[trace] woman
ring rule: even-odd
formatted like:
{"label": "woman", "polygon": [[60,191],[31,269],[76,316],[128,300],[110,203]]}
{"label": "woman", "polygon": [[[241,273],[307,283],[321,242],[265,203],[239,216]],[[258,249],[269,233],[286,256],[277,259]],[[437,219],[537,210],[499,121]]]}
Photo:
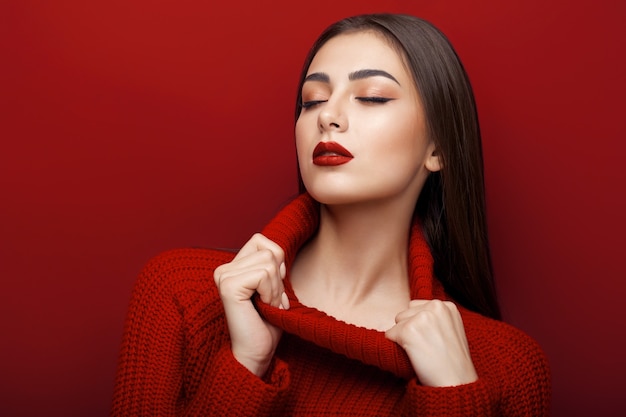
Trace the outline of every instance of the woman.
{"label": "woman", "polygon": [[406,15],[374,14],[343,19],[326,29],[312,47],[304,66],[298,91],[295,136],[303,191],[237,253],[195,249],[166,252],[151,262],[139,278],[130,307],[117,377],[113,415],[169,415],[266,416],[286,415],[423,416],[541,416],[549,413],[550,387],[548,363],[540,347],[524,333],[500,321],[492,277],[486,227],[480,135],[472,91],[463,67],[443,34],[426,21]]}

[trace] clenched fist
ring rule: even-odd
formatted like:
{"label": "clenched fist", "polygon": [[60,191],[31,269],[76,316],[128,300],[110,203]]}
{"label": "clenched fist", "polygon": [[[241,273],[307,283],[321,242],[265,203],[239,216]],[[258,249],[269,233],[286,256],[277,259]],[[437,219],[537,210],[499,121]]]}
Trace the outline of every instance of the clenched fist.
{"label": "clenched fist", "polygon": [[214,277],[224,308],[231,341],[233,356],[246,368],[258,376],[263,376],[268,368],[282,333],[281,330],[263,320],[254,307],[251,299],[255,292],[258,292],[262,301],[273,306],[285,309],[289,309],[289,301],[284,291],[283,280],[286,274],[283,250],[276,244],[258,232],[246,243],[231,262],[220,266],[214,270]]}

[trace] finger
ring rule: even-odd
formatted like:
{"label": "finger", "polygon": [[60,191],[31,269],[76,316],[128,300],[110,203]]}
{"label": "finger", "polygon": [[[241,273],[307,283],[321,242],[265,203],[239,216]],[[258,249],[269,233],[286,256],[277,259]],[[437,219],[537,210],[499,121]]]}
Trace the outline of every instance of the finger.
{"label": "finger", "polygon": [[246,256],[252,253],[263,250],[267,250],[271,251],[278,262],[280,263],[284,261],[284,252],[280,246],[260,233],[256,233],[244,245],[235,257],[235,260]]}
{"label": "finger", "polygon": [[444,304],[447,307],[448,315],[453,324],[454,327],[459,334],[464,334],[465,332],[463,320],[459,311],[457,305],[449,301],[445,301]]}
{"label": "finger", "polygon": [[402,324],[396,324],[385,332],[385,337],[401,346],[403,346],[403,329],[404,325]]}
{"label": "finger", "polygon": [[221,265],[214,270],[214,277],[216,282],[230,275],[258,269],[266,269],[273,275],[274,275],[280,279],[284,278],[286,274],[286,269],[283,262],[279,262],[276,258],[274,252],[265,249],[248,254],[249,255],[235,259],[229,263]]}
{"label": "finger", "polygon": [[409,309],[404,310],[397,314],[395,318],[395,323],[399,323],[408,319],[413,316],[417,313],[417,309],[413,309],[409,308]]}
{"label": "finger", "polygon": [[434,300],[426,300],[420,299],[418,300],[411,300],[409,303],[409,307],[396,315],[395,320],[396,323],[409,319],[415,315],[419,312],[424,310],[428,308],[428,305]]}
{"label": "finger", "polygon": [[420,307],[428,304],[434,300],[426,299],[414,299],[409,301],[409,308],[416,307]]}
{"label": "finger", "polygon": [[432,302],[414,303],[413,306],[397,314],[395,318],[396,326],[400,325],[403,327],[409,326],[412,330],[421,329],[429,329],[444,321],[449,321],[448,315],[449,313],[447,308],[437,300],[428,300]]}
{"label": "finger", "polygon": [[418,311],[427,311],[432,313],[436,316],[448,316],[453,315],[456,311],[458,314],[458,311],[455,304],[449,301],[445,301],[437,299],[433,299],[431,300],[411,300],[409,304],[409,310]]}
{"label": "finger", "polygon": [[284,290],[282,281],[275,276],[271,276],[267,269],[260,269],[248,270],[244,272],[232,272],[228,274],[223,274],[221,278],[218,282],[218,289],[221,297],[224,302],[241,302],[250,300],[255,291],[259,293],[263,302],[275,306],[280,305],[281,300],[281,296]]}
{"label": "finger", "polygon": [[262,249],[248,254],[244,256],[240,256],[234,259],[230,262],[219,266],[215,271],[219,274],[234,270],[244,270],[248,268],[254,268],[262,265],[263,267],[273,265],[278,270],[279,266],[284,263],[281,259],[277,259],[274,253],[267,249]]}
{"label": "finger", "polygon": [[397,342],[398,331],[397,330],[398,325],[395,325],[393,326],[385,332],[385,337],[395,342]]}
{"label": "finger", "polygon": [[455,328],[463,327],[459,311],[453,302],[434,299],[415,307],[421,311],[429,313],[431,318],[435,318],[439,322],[445,321],[445,322],[453,324]]}
{"label": "finger", "polygon": [[279,307],[282,302],[282,295],[284,292],[282,281],[275,279],[275,277],[269,277],[268,275],[264,275],[258,282],[256,290],[259,294],[262,301],[267,304],[271,305],[275,307]]}
{"label": "finger", "polygon": [[281,299],[281,305],[283,309],[287,310],[290,308],[290,304],[289,299],[286,293],[284,292],[282,292]]}

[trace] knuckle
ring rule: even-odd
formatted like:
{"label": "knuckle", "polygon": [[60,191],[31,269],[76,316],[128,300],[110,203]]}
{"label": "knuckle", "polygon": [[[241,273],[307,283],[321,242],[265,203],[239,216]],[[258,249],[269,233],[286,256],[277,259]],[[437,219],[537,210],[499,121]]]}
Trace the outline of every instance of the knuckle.
{"label": "knuckle", "polygon": [[247,248],[251,250],[252,250],[260,245],[261,237],[262,236],[258,233],[254,233],[245,243],[243,248]]}
{"label": "knuckle", "polygon": [[259,253],[260,259],[264,262],[274,262],[274,255],[271,250],[267,249],[263,249],[259,251]]}
{"label": "knuckle", "polygon": [[260,279],[263,280],[271,280],[273,274],[271,269],[270,267],[266,267],[260,270],[262,275]]}
{"label": "knuckle", "polygon": [[218,283],[221,279],[225,272],[226,267],[225,269],[226,264],[224,264],[219,266],[214,270],[213,275],[215,282]]}
{"label": "knuckle", "polygon": [[417,327],[425,327],[430,325],[436,319],[437,315],[433,311],[427,310],[423,310],[416,314],[413,318],[412,323]]}
{"label": "knuckle", "polygon": [[236,280],[228,279],[222,279],[217,283],[219,292],[223,295],[225,294],[229,294],[233,292],[238,288],[237,282],[234,281]]}
{"label": "knuckle", "polygon": [[436,299],[432,299],[429,304],[434,308],[441,308],[443,307],[444,303],[442,300]]}
{"label": "knuckle", "polygon": [[413,340],[421,334],[423,330],[424,326],[422,322],[423,319],[415,317],[411,321],[407,323],[403,326],[403,330],[402,334],[407,337]]}
{"label": "knuckle", "polygon": [[459,311],[457,306],[454,302],[450,301],[444,301],[443,303],[449,310],[453,312],[457,312]]}
{"label": "knuckle", "polygon": [[429,308],[428,310],[433,312],[437,314],[441,314],[447,310],[446,304],[445,306],[444,301],[438,299],[434,299],[429,302]]}

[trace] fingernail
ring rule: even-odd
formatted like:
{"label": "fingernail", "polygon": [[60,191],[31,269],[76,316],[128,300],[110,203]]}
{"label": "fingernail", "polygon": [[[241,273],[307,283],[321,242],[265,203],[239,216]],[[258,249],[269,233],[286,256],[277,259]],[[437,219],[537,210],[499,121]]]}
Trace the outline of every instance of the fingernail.
{"label": "fingernail", "polygon": [[283,291],[281,298],[281,302],[282,300],[281,306],[284,306],[284,309],[289,309],[290,307],[290,303],[287,294],[284,292]]}
{"label": "fingernail", "polygon": [[284,279],[286,275],[286,266],[284,262],[280,265],[279,269],[280,275],[282,279]]}

